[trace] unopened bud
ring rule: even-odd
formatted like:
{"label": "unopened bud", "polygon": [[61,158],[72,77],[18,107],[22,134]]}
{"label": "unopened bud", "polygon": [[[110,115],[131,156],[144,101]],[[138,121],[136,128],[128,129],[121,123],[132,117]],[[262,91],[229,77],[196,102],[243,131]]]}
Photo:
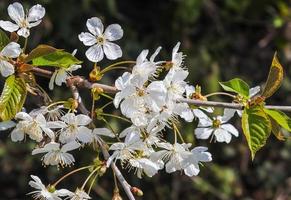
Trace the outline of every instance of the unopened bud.
{"label": "unopened bud", "polygon": [[114,193],[112,199],[113,200],[122,200],[122,198],[120,194],[118,189],[114,189]]}
{"label": "unopened bud", "polygon": [[89,77],[90,81],[95,82],[101,80],[103,76],[104,75],[100,73],[100,67],[96,67],[96,65],[93,70],[90,72]]}
{"label": "unopened bud", "polygon": [[140,189],[136,187],[131,187],[131,191],[134,195],[139,196],[143,196],[143,191]]}

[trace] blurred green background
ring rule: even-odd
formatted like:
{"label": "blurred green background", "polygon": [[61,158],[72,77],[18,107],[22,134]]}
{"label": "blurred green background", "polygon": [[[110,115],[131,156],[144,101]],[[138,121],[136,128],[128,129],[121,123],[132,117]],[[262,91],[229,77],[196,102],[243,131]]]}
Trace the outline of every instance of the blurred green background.
{"label": "blurred green background", "polygon": [[[291,70],[290,66],[291,58],[291,8],[290,1],[282,0],[179,0],[150,0],[146,1],[128,0],[62,0],[49,0],[29,1],[20,1],[28,8],[36,3],[40,3],[46,8],[47,14],[42,24],[33,30],[29,42],[30,49],[39,44],[48,44],[71,52],[78,48],[77,58],[84,60],[83,69],[78,72],[86,77],[92,67],[92,63],[86,61],[84,54],[86,49],[78,39],[78,34],[86,29],[85,23],[88,18],[95,16],[100,17],[106,25],[113,23],[120,23],[124,30],[124,37],[118,42],[123,50],[123,60],[135,60],[142,49],[150,49],[152,53],[158,45],[163,47],[160,59],[170,59],[172,49],[178,40],[182,42],[181,50],[187,55],[185,62],[189,69],[190,73],[188,80],[191,84],[201,84],[203,93],[221,90],[217,81],[225,81],[237,76],[243,79],[253,86],[262,85],[267,76],[273,54],[276,50],[285,69],[285,78],[281,89],[267,102],[271,104],[291,105]],[[201,199],[242,199],[246,200],[253,199],[263,200],[268,199],[284,200],[291,199],[291,141],[279,142],[272,135],[267,144],[257,155],[253,163],[251,161],[244,137],[234,138],[230,144],[209,143],[209,141],[195,141],[193,135],[194,124],[184,126],[182,131],[186,138],[197,145],[205,145],[209,147],[213,157],[213,162],[205,165],[197,177],[190,178],[178,172],[169,175],[162,171],[152,178],[145,178],[140,180],[126,170],[123,171],[130,183],[142,189],[144,193],[143,199],[175,200],[180,199],[186,200]],[[28,186],[29,174],[39,175],[46,184],[54,181],[63,174],[75,168],[89,163],[90,159],[94,159],[94,153],[89,149],[74,153],[77,161],[74,167],[59,170],[55,167],[41,167],[40,156],[31,157],[31,151],[35,145],[28,140],[24,143],[11,143],[8,132],[0,132],[0,199],[31,199],[25,194],[33,190]],[[99,179],[91,195],[95,199],[112,199],[113,179],[110,173]],[[86,174],[81,173],[64,181],[60,186],[73,190],[81,184]],[[14,1],[0,0],[0,18],[8,21],[7,6]],[[50,93],[56,100],[70,97],[71,93],[64,93],[66,87],[57,87],[55,94]],[[104,76],[104,82],[111,84],[123,72],[117,71]],[[41,101],[30,95],[25,107],[30,108],[36,107]],[[49,80],[39,78],[41,85],[47,89]],[[120,126],[112,119],[111,124],[117,129],[121,130],[125,126]],[[90,102],[88,92],[82,91],[85,101]],[[111,62],[105,60],[100,63],[102,68]],[[3,86],[3,78],[0,78],[0,85]],[[230,99],[214,99],[224,101]]]}

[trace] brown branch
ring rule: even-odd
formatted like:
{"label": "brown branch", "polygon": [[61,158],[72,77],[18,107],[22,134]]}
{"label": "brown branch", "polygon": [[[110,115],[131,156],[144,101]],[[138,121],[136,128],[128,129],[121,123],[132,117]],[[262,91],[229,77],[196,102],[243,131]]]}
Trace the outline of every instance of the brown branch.
{"label": "brown branch", "polygon": [[[82,114],[88,115],[90,113],[86,108],[82,101],[82,99],[80,95],[79,94],[77,86],[81,86],[89,88],[88,87],[89,85],[88,84],[89,82],[85,80],[80,77],[72,77],[68,79],[67,80],[67,85],[70,89],[73,95],[73,97],[78,103],[78,108]],[[118,168],[113,161],[111,164],[111,167],[120,183],[122,186],[129,199],[130,200],[135,200],[135,198],[131,191],[131,185],[129,185]],[[102,142],[99,142],[100,147],[103,155],[106,161],[110,156],[110,155],[105,146]]]}

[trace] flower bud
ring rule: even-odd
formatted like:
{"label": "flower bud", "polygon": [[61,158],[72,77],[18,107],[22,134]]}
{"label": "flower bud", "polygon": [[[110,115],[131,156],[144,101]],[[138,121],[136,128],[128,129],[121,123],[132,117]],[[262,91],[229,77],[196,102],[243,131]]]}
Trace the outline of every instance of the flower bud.
{"label": "flower bud", "polygon": [[90,72],[89,77],[90,81],[95,82],[101,80],[103,76],[104,75],[100,73],[100,67],[96,67],[96,65],[93,70]]}
{"label": "flower bud", "polygon": [[140,189],[136,187],[131,187],[131,191],[134,195],[139,196],[143,196],[143,191]]}

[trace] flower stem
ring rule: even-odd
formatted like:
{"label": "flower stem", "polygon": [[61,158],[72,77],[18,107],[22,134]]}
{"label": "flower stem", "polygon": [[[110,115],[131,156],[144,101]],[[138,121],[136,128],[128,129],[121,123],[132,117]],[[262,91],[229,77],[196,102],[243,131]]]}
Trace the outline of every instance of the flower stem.
{"label": "flower stem", "polygon": [[89,168],[92,167],[91,165],[89,166],[87,166],[76,169],[66,174],[59,179],[53,184],[51,185],[54,187],[55,187],[63,180],[69,176],[75,173]]}
{"label": "flower stem", "polygon": [[98,174],[96,173],[91,182],[88,190],[87,194],[90,194],[92,188],[94,183],[95,183],[95,179],[97,178]]}
{"label": "flower stem", "polygon": [[27,47],[28,42],[28,38],[25,38],[25,40],[23,50],[24,55]]}
{"label": "flower stem", "polygon": [[215,93],[210,93],[210,94],[203,96],[207,98],[211,96],[220,95],[228,96],[232,98],[235,98],[237,96],[233,95],[223,92],[213,92]]}
{"label": "flower stem", "polygon": [[112,100],[114,99],[110,96],[104,93],[100,93],[100,95],[105,97],[111,100]]}
{"label": "flower stem", "polygon": [[112,117],[128,122],[131,123],[131,121],[127,119],[126,118],[111,114],[103,113],[99,115],[105,116]]}
{"label": "flower stem", "polygon": [[106,67],[102,70],[101,69],[100,73],[103,74],[108,71],[112,68],[119,65],[126,64],[134,64],[137,62],[133,61],[120,61],[122,62],[118,62],[113,64]]}
{"label": "flower stem", "polygon": [[105,104],[105,105],[101,107],[102,110],[106,107],[113,103],[113,101],[111,101]]}
{"label": "flower stem", "polygon": [[100,169],[98,168],[97,168],[93,170],[86,179],[83,184],[81,188],[81,190],[83,190],[85,186],[90,179],[93,175],[95,172],[98,172],[96,171]]}

